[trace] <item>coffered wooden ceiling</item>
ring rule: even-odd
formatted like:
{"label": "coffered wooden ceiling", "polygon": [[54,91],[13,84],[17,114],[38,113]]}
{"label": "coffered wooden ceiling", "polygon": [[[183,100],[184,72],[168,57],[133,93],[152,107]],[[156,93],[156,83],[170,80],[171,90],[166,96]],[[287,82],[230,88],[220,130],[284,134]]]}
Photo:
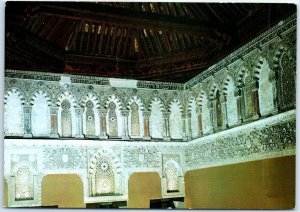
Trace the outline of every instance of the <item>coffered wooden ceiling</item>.
{"label": "coffered wooden ceiling", "polygon": [[175,82],[185,82],[260,33],[296,11],[295,5],[287,4],[268,4],[250,3],[246,4],[228,3],[196,3],[118,2],[6,2],[6,33],[5,56],[6,68],[28,70],[89,75]]}

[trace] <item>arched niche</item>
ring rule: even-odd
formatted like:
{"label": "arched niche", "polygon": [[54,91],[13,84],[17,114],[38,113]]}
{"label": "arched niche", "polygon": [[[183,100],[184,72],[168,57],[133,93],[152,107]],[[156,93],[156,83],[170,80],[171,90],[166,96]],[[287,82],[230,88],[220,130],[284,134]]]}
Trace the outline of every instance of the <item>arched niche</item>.
{"label": "arched niche", "polygon": [[23,136],[24,132],[24,112],[23,110],[24,98],[18,90],[14,89],[10,90],[9,90],[5,96],[4,103],[4,131],[6,136]]}
{"label": "arched niche", "polygon": [[81,105],[83,108],[83,115],[82,113],[83,121],[82,119],[83,127],[83,134],[87,137],[92,137],[99,136],[100,134],[100,117],[98,109],[99,105],[100,105],[98,97],[94,94],[90,93],[82,100]]}
{"label": "arched niche", "polygon": [[105,149],[100,149],[91,157],[88,170],[89,188],[89,197],[104,196],[113,196],[118,194],[122,194],[123,191],[122,186],[122,174],[120,162],[114,153],[109,150]]}
{"label": "arched niche", "polygon": [[202,110],[202,126],[203,134],[207,134],[207,133],[211,132],[212,128],[211,123],[209,109],[208,105],[209,103],[207,95],[203,92],[202,92],[200,96],[200,106]]}
{"label": "arched niche", "polygon": [[127,108],[129,109],[128,123],[129,129],[128,127],[130,137],[133,138],[142,138],[144,135],[144,119],[143,117],[144,105],[141,99],[135,96],[129,101]]}
{"label": "arched niche", "polygon": [[189,111],[191,114],[191,126],[192,134],[192,138],[197,138],[199,134],[198,133],[199,128],[198,117],[198,112],[200,111],[197,111],[197,104],[196,99],[192,97],[189,101]]}
{"label": "arched niche", "polygon": [[257,65],[256,64],[256,69],[259,87],[258,91],[259,103],[259,107],[261,115],[264,116],[272,113],[274,109],[273,90],[272,85],[269,80],[269,75],[270,77],[271,70],[267,61],[265,58],[260,58]]}
{"label": "arched niche", "polygon": [[163,104],[161,100],[157,98],[156,98],[152,100],[150,107],[151,114],[149,119],[150,127],[150,136],[153,138],[163,138],[164,134],[164,127],[163,116],[162,111],[163,113],[164,108]]}
{"label": "arched niche", "polygon": [[235,95],[235,91],[236,87],[231,77],[227,77],[225,81],[224,82],[224,93],[226,97],[226,103],[227,121],[228,125],[230,126],[234,125],[238,123],[238,114],[237,103],[237,99]]}
{"label": "arched niche", "polygon": [[58,132],[61,138],[62,137],[75,137],[76,135],[76,119],[75,108],[77,104],[77,102],[73,95],[67,92],[66,92],[60,96],[58,100],[57,105],[59,106],[58,113]]}
{"label": "arched niche", "polygon": [[117,137],[122,137],[124,127],[123,124],[123,118],[121,115],[122,104],[121,103],[119,99],[114,95],[113,95],[109,97],[108,98],[106,102],[107,113],[106,118],[107,128],[108,136],[112,138]]}
{"label": "arched niche", "polygon": [[169,123],[170,121],[170,135],[171,139],[182,139],[183,137],[183,132],[182,127],[183,129],[182,117],[182,105],[180,101],[176,99],[171,102],[169,106],[170,116]]}
{"label": "arched niche", "polygon": [[50,109],[49,105],[51,104],[49,98],[45,92],[39,92],[33,96],[31,103],[32,105],[31,121],[32,119],[32,132],[33,136],[37,137],[40,136],[49,136],[51,131],[50,120]]}

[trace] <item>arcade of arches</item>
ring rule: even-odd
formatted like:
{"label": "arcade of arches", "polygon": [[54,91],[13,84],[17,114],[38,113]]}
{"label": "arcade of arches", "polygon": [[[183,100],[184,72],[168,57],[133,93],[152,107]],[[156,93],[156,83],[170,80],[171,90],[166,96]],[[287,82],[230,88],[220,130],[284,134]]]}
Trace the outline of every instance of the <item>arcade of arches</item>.
{"label": "arcade of arches", "polygon": [[268,30],[184,84],[94,77],[10,70],[5,71],[4,126],[5,138],[4,167],[6,207],[90,207],[104,203],[117,207],[144,208],[151,208],[151,201],[168,199],[173,200],[175,207],[188,208],[294,208],[295,204],[296,93],[295,89],[296,71],[296,14]]}

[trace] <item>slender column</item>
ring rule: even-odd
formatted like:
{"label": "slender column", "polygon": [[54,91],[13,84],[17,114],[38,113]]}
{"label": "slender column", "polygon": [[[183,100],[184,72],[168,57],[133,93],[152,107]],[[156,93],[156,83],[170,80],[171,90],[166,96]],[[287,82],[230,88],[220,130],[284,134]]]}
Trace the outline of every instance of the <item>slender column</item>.
{"label": "slender column", "polygon": [[216,117],[215,113],[216,111],[215,104],[215,100],[210,101],[208,102],[208,106],[210,118],[210,122],[211,128],[210,133],[213,133],[215,131],[216,127],[216,120],[215,122]]}
{"label": "slender column", "polygon": [[165,111],[163,112],[164,126],[164,136],[163,140],[168,141],[172,140],[171,139],[170,136],[169,126],[169,122],[170,112]]}
{"label": "slender column", "polygon": [[254,112],[252,118],[254,119],[258,119],[260,116],[259,101],[258,86],[258,82],[256,82],[252,84],[252,90],[253,102]]}
{"label": "slender column", "polygon": [[225,95],[223,95],[220,100],[221,100],[222,112],[222,129],[224,129],[228,128],[228,124],[227,109],[227,99]]}
{"label": "slender column", "polygon": [[272,86],[273,100],[273,105],[274,107],[272,112],[273,114],[277,114],[278,112],[278,102],[277,87],[277,82],[276,75],[277,74],[273,73],[269,76],[269,80]]}
{"label": "slender column", "polygon": [[122,138],[123,140],[127,140],[130,139],[128,131],[128,121],[129,111],[127,110],[121,110],[121,114],[123,118],[123,134]]}
{"label": "slender column", "polygon": [[25,138],[29,138],[32,137],[32,133],[31,118],[32,106],[29,106],[27,105],[23,107],[24,111],[24,136]]}
{"label": "slender column", "polygon": [[151,140],[149,126],[149,120],[151,113],[150,111],[143,111],[144,123],[144,135],[143,140]]}
{"label": "slender column", "polygon": [[254,113],[252,117],[254,119],[256,119],[260,117],[259,103],[258,90],[259,89],[254,89],[252,92],[253,97],[253,101],[254,105],[253,104],[254,108]]}
{"label": "slender column", "polygon": [[187,133],[186,130],[186,114],[183,113],[181,116],[182,120],[182,127],[183,137],[183,141],[187,141],[188,139]]}
{"label": "slender column", "polygon": [[51,125],[51,132],[50,137],[53,138],[57,138],[59,137],[58,132],[58,117],[57,119],[58,113],[58,107],[54,106],[50,107]]}
{"label": "slender column", "polygon": [[76,136],[77,138],[81,138],[85,137],[83,135],[83,120],[82,122],[83,118],[83,108],[75,108],[76,120]]}
{"label": "slender column", "polygon": [[234,92],[235,98],[236,96],[237,110],[237,123],[239,123],[239,124],[243,122],[242,111],[242,101],[241,90],[238,88],[236,88]]}
{"label": "slender column", "polygon": [[191,113],[187,113],[186,116],[187,123],[186,121],[187,125],[187,129],[186,127],[187,131],[187,139],[190,140],[192,139],[192,135],[191,122]]}
{"label": "slender column", "polygon": [[100,119],[100,137],[98,138],[102,139],[106,139],[108,138],[107,133],[106,121],[107,109],[101,108],[103,109],[99,109]]}
{"label": "slender column", "polygon": [[203,135],[202,120],[202,107],[198,107],[196,113],[197,111],[198,121],[198,137],[201,137]]}
{"label": "slender column", "polygon": [[246,96],[246,106],[245,121],[251,120],[259,118],[260,113],[259,112],[259,108],[258,93],[258,89],[257,84],[255,81],[248,84],[248,85],[244,87],[244,89]]}

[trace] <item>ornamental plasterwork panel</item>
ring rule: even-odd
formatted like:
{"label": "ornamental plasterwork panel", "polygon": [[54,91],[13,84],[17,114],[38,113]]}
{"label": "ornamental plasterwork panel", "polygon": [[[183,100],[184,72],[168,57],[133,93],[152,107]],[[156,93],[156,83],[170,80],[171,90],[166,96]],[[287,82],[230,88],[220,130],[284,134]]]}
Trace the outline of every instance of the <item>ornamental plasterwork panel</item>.
{"label": "ornamental plasterwork panel", "polygon": [[159,168],[160,166],[160,156],[158,147],[154,146],[131,146],[133,147],[128,147],[124,148],[124,167],[131,168]]}
{"label": "ornamental plasterwork panel", "polygon": [[86,153],[84,148],[82,147],[74,147],[70,146],[60,147],[52,147],[48,146],[43,148],[43,155],[44,159],[43,162],[44,169],[79,169],[86,168]]}
{"label": "ornamental plasterwork panel", "polygon": [[91,145],[89,146],[87,152],[88,150],[88,155],[89,159],[90,159],[100,150],[105,153],[107,152],[112,153],[113,153],[113,156],[119,158],[117,159],[121,160],[122,154],[122,147],[119,145],[112,144],[108,145],[99,145],[99,143],[97,144]]}
{"label": "ornamental plasterwork panel", "polygon": [[162,159],[163,165],[167,163],[168,161],[172,160],[176,162],[178,163],[176,164],[180,165],[181,161],[180,158],[180,154],[174,154],[170,153],[168,154],[164,154],[162,155]]}
{"label": "ornamental plasterwork panel", "polygon": [[289,31],[293,31],[292,34],[294,33],[295,38],[296,16],[295,14],[284,20],[279,24],[262,33],[257,37],[253,39],[249,42],[243,46],[215,64],[203,72],[187,82],[185,85],[188,88],[192,87],[198,84],[199,82],[203,82],[207,79],[214,75],[225,67],[237,60],[241,58],[246,59],[247,56],[254,53],[252,52],[258,49],[258,45],[261,47],[267,43],[276,42],[278,35],[282,34]]}
{"label": "ornamental plasterwork panel", "polygon": [[189,169],[193,169],[203,167],[226,164],[229,160],[232,163],[247,160],[256,160],[262,157],[274,156],[276,153],[280,154],[285,151],[287,155],[294,152],[296,144],[296,123],[295,119],[290,119],[283,122],[275,123],[265,123],[267,126],[260,128],[251,128],[247,130],[243,129],[237,133],[228,133],[228,135],[216,137],[216,136],[212,139],[199,139],[200,141],[196,143],[194,142],[187,147],[185,151],[185,161]]}
{"label": "ornamental plasterwork panel", "polygon": [[14,175],[17,170],[18,166],[25,164],[30,166],[33,170],[35,173],[37,169],[37,155],[35,154],[12,154],[10,155],[11,165],[11,174]]}

